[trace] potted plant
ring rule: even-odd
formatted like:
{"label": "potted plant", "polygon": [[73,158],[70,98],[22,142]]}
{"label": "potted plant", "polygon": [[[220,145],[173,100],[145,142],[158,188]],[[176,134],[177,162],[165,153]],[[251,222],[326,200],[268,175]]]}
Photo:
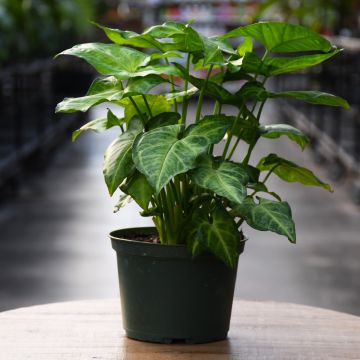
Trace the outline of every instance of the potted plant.
{"label": "potted plant", "polygon": [[[340,52],[326,39],[304,27],[283,23],[269,22],[257,23],[235,29],[222,36],[207,37],[195,31],[190,24],[168,22],[147,29],[141,34],[98,26],[105,32],[112,44],[94,43],[77,45],[60,54],[81,57],[101,74],[93,81],[85,97],[67,98],[57,105],[57,111],[64,112],[86,111],[99,103],[108,102],[124,108],[124,116],[119,118],[109,109],[106,117],[93,120],[74,132],[73,140],[86,130],[100,132],[116,127],[120,133],[106,150],[103,170],[106,184],[111,196],[120,188],[121,194],[118,209],[133,198],[142,209],[141,216],[151,216],[156,227],[118,230],[109,234],[117,254],[124,327],[129,337],[148,341],[167,342],[180,339],[189,342],[203,342],[224,339],[228,331],[238,258],[244,247],[245,238],[241,230],[243,222],[260,231],[272,231],[285,236],[293,243],[297,239],[289,205],[266,185],[269,176],[273,174],[285,181],[321,187],[331,192],[330,186],[317,178],[311,171],[275,154],[265,155],[257,165],[250,162],[252,152],[259,139],[286,136],[303,150],[309,140],[301,131],[287,124],[262,125],[260,121],[265,101],[276,98],[290,98],[314,104],[347,107],[348,103],[337,96],[317,91],[297,91],[275,92],[265,89],[269,77],[304,69],[316,65]],[[247,144],[247,149],[240,159],[233,158],[240,142]],[[197,101],[195,116],[189,116],[188,102],[194,96]],[[204,97],[212,99],[214,109],[208,114],[203,108]],[[253,42],[257,42],[265,49],[260,57],[253,49]],[[235,111],[234,115],[223,110],[223,105],[230,105]],[[233,83],[233,91],[228,90],[228,83]],[[224,140],[224,146],[213,148]],[[154,91],[160,84],[162,91]]]}

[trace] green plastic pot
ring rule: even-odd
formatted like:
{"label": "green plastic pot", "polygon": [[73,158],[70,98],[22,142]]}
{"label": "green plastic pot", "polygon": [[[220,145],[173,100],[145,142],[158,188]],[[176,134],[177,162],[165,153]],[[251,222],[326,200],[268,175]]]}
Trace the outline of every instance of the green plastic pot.
{"label": "green plastic pot", "polygon": [[[226,339],[228,333],[237,271],[237,264],[234,269],[230,269],[220,260],[210,254],[192,258],[189,254],[185,245],[164,245],[125,239],[128,235],[141,234],[157,234],[154,227],[125,229],[114,231],[110,234],[113,249],[117,252],[118,271],[123,321],[124,328],[128,337],[139,340],[162,343],[182,342],[191,343],[202,343]],[[241,243],[241,252],[243,251],[245,239]]]}

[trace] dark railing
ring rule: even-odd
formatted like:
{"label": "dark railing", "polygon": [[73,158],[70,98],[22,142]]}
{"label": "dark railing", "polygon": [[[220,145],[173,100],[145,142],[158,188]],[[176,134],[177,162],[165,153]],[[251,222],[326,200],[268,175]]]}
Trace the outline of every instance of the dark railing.
{"label": "dark railing", "polygon": [[348,179],[351,183],[352,197],[355,202],[360,202],[360,41],[356,39],[350,39],[338,37],[331,40],[345,51],[330,60],[312,69],[301,73],[282,76],[277,77],[274,85],[277,90],[319,90],[329,92],[344,97],[350,104],[350,110],[296,103],[291,101],[286,101],[286,106],[280,106],[283,115],[290,123],[294,123],[310,137],[316,159],[327,166],[329,175],[332,180],[341,180]]}
{"label": "dark railing", "polygon": [[56,105],[65,95],[80,96],[84,94],[92,76],[88,69],[78,62],[74,67],[74,60],[69,67],[67,60],[39,60],[30,64],[22,65],[16,65],[0,70],[0,195],[15,189],[26,179],[25,175],[31,170],[42,167],[47,163],[52,150],[63,140],[65,135],[83,120],[81,115],[75,114],[71,116],[55,115],[54,111]]}

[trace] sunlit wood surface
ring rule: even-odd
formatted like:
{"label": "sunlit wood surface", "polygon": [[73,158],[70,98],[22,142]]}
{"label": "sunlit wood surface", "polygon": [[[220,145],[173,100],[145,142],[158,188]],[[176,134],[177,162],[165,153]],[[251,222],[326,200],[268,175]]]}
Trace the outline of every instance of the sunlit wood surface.
{"label": "sunlit wood surface", "polygon": [[228,340],[206,344],[196,345],[175,344],[168,345],[145,343],[125,338],[121,325],[120,306],[118,300],[92,300],[50,304],[19,309],[0,313],[0,359],[5,360],[62,360],[66,359],[87,360],[93,359],[120,360],[172,360],[199,359],[203,360],[288,359],[360,359],[360,317],[318,308],[285,303],[242,301],[235,301],[230,332]]}

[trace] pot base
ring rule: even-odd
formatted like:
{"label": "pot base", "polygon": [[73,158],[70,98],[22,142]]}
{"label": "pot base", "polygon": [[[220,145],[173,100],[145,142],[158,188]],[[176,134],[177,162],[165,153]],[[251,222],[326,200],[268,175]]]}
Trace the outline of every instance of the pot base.
{"label": "pot base", "polygon": [[147,333],[136,331],[126,330],[126,337],[136,340],[154,343],[171,344],[175,343],[178,344],[197,344],[206,343],[224,340],[227,338],[227,333],[220,336],[214,337],[204,337],[202,336],[182,339],[180,338],[173,338],[163,337],[162,335],[158,335],[151,333]]}

